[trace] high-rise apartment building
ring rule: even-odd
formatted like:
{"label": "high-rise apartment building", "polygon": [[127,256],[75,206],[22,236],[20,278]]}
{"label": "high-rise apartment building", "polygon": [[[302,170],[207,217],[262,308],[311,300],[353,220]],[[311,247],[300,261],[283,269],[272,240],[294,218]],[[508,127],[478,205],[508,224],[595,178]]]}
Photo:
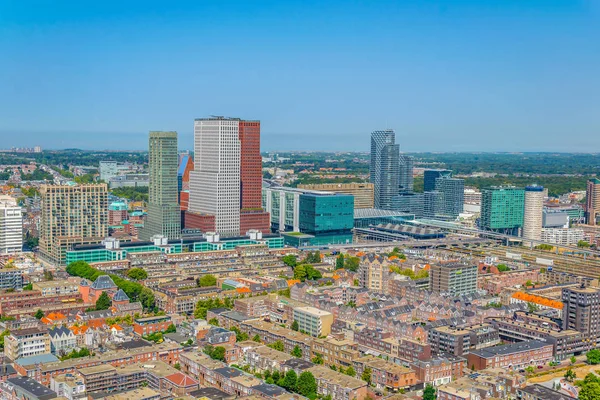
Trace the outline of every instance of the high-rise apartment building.
{"label": "high-rise apartment building", "polygon": [[452,177],[452,171],[445,169],[425,169],[423,174],[424,186],[424,192],[432,191],[436,190],[435,187],[437,178],[446,177]]}
{"label": "high-rise apartment building", "polygon": [[181,217],[178,199],[178,184],[177,180],[178,168],[177,132],[169,131],[154,131],[149,133],[149,170],[150,180],[149,189],[148,212],[144,226],[139,233],[140,240],[148,240],[155,235],[161,235],[171,239],[178,239],[181,235]]}
{"label": "high-rise apartment building", "polygon": [[442,293],[448,293],[454,296],[473,293],[477,290],[477,283],[478,267],[475,265],[469,265],[461,263],[437,263],[431,265],[429,279],[429,287],[433,292]]}
{"label": "high-rise apartment building", "polygon": [[400,184],[399,155],[399,145],[395,144],[395,132],[392,130],[384,130],[382,131],[373,131],[371,135],[370,181],[374,184],[374,198],[375,208],[387,210],[395,210],[397,207],[397,198]]}
{"label": "high-rise apartment building", "polygon": [[328,336],[331,332],[331,328],[334,318],[332,313],[312,307],[297,307],[293,309],[293,317],[294,321],[298,322],[299,330],[305,332],[309,335],[315,337]]}
{"label": "high-rise apartment building", "polygon": [[596,178],[593,178],[587,181],[586,196],[586,223],[590,225],[595,225],[597,216],[600,212],[600,179]]}
{"label": "high-rise apartment building", "polygon": [[66,258],[66,251],[75,244],[91,244],[100,243],[108,234],[108,215],[107,184],[85,184],[83,185],[42,185],[40,189],[41,204],[40,233],[39,246],[41,255],[49,261],[57,264],[64,265]]}
{"label": "high-rise apartment building", "polygon": [[413,175],[414,163],[414,157],[402,154],[399,157],[399,190],[402,192],[412,192],[414,188],[414,179]]}
{"label": "high-rise apartment building", "polygon": [[362,209],[366,208],[370,209],[374,208],[374,187],[373,183],[344,183],[340,184],[336,183],[324,183],[322,184],[302,184],[298,185],[298,189],[306,189],[310,190],[323,191],[346,194],[350,194],[354,196],[354,205],[355,209]]}
{"label": "high-rise apartment building", "polygon": [[522,237],[526,239],[539,240],[541,239],[543,222],[544,196],[544,188],[541,186],[528,186],[525,188],[524,211],[524,219],[523,224]]}
{"label": "high-rise apartment building", "polygon": [[17,206],[16,200],[9,196],[0,196],[0,254],[9,254],[23,251],[22,250],[23,240],[23,223],[21,207]]}
{"label": "high-rise apartment building", "polygon": [[600,335],[600,290],[596,288],[587,287],[589,288],[564,288],[562,291],[563,313],[563,329],[573,329],[583,333],[589,340],[590,348],[595,348]]}
{"label": "high-rise apartment building", "polygon": [[481,219],[480,224],[482,229],[501,232],[516,235],[523,225],[523,221],[525,197],[525,191],[523,188],[509,187],[500,187],[493,187],[482,189]]}
{"label": "high-rise apartment building", "polygon": [[464,204],[464,179],[454,178],[447,176],[442,176],[435,179],[435,191],[440,192],[443,198],[442,203],[442,208],[439,214],[453,218],[457,218],[459,214],[463,212]]}
{"label": "high-rise apartment building", "polygon": [[195,169],[190,174],[190,188],[189,213],[185,214],[186,227],[213,230],[224,236],[237,236],[251,229],[257,229],[265,232],[269,232],[269,216],[262,208],[262,159],[260,155],[260,122],[244,120],[237,118],[212,117],[196,119],[194,127],[195,139]]}

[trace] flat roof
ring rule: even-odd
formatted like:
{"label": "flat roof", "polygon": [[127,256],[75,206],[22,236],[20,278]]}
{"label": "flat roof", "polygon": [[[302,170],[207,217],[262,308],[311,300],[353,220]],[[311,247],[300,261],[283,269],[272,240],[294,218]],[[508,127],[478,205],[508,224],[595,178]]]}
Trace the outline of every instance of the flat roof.
{"label": "flat roof", "polygon": [[471,353],[475,354],[484,358],[492,358],[499,355],[504,355],[543,348],[544,347],[551,346],[553,344],[535,340],[527,341],[511,344],[493,347],[486,348],[477,350],[472,350]]}
{"label": "flat roof", "polygon": [[548,388],[538,384],[535,384],[518,389],[519,391],[524,392],[545,400],[576,400],[576,398]]}

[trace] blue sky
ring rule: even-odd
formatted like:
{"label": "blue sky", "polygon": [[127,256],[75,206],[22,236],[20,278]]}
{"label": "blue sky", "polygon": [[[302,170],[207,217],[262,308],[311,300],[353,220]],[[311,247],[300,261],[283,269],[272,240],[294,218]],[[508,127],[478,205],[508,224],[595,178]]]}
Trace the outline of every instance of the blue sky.
{"label": "blue sky", "polygon": [[0,147],[41,145],[46,148],[146,149],[148,130],[178,130],[182,149],[192,148],[193,119],[216,114],[262,120],[263,150],[368,150],[370,130],[394,127],[402,151],[600,151],[600,9],[595,1],[560,0],[348,1],[201,1],[59,1],[2,0],[0,10]]}

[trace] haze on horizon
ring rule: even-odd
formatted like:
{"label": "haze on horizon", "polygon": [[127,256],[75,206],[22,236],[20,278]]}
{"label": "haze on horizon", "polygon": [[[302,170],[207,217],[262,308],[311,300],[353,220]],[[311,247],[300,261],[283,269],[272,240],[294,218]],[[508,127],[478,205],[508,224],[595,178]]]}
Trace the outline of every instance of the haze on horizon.
{"label": "haze on horizon", "polygon": [[21,147],[146,150],[149,130],[178,130],[180,149],[192,149],[193,119],[215,114],[262,120],[262,151],[288,150],[369,151],[369,133],[375,129],[394,128],[402,151],[529,151],[600,152],[600,60],[598,7],[590,1],[548,0],[494,0],[486,2],[468,0],[351,2],[347,1],[143,1],[108,1],[89,4],[68,0],[59,3],[10,1],[0,3],[0,53],[6,56],[0,64],[0,148]]}

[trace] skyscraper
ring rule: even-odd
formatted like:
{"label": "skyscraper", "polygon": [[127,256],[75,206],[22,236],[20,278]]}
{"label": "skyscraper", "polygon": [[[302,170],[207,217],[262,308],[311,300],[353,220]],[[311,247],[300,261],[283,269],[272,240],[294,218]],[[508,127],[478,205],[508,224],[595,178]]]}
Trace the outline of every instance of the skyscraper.
{"label": "skyscraper", "polygon": [[443,197],[442,204],[442,209],[438,212],[442,215],[453,218],[457,218],[463,211],[464,203],[464,179],[453,178],[448,175],[444,175],[435,179],[435,190],[441,193]]}
{"label": "skyscraper", "polygon": [[374,184],[374,198],[375,208],[390,210],[395,210],[397,207],[397,199],[400,181],[399,180],[399,147],[395,142],[395,132],[392,130],[384,130],[382,131],[373,131],[371,135],[370,181]]}
{"label": "skyscraper", "polygon": [[490,230],[514,235],[518,234],[519,229],[523,226],[523,220],[525,196],[525,192],[523,188],[497,186],[483,189],[482,194],[481,219],[480,225],[483,230]]}
{"label": "skyscraper", "polygon": [[596,178],[593,178],[587,181],[586,196],[586,223],[590,225],[596,225],[596,217],[600,212],[600,179]]}
{"label": "skyscraper", "polygon": [[167,132],[155,131],[149,133],[149,175],[150,179],[149,186],[148,214],[144,226],[139,233],[140,240],[148,240],[155,235],[162,235],[170,239],[175,239],[181,237],[181,217],[178,199],[178,165],[177,132]]}
{"label": "skyscraper", "polygon": [[412,192],[414,188],[414,179],[413,175],[414,157],[402,154],[399,157],[399,190],[402,192]]}
{"label": "skyscraper", "polygon": [[524,211],[524,219],[523,224],[522,237],[528,239],[537,240],[541,239],[543,216],[544,190],[543,186],[528,186],[525,188]]}
{"label": "skyscraper", "polygon": [[562,288],[563,314],[563,329],[572,329],[584,333],[588,340],[590,348],[595,348],[600,337],[600,290],[589,287],[587,288]]}
{"label": "skyscraper", "polygon": [[442,177],[451,177],[453,171],[445,169],[425,169],[424,172],[424,192],[432,191],[436,190],[435,187],[436,183],[436,179]]}
{"label": "skyscraper", "polygon": [[9,196],[0,196],[0,254],[9,254],[23,251],[22,250],[23,240],[23,220],[21,207],[18,206],[16,200]]}
{"label": "skyscraper", "polygon": [[195,137],[195,169],[190,174],[190,190],[189,213],[185,214],[186,227],[197,228],[205,231],[213,230],[224,236],[235,236],[246,233],[249,229],[257,229],[266,232],[270,232],[269,216],[262,208],[262,160],[260,154],[260,122],[223,117],[197,118],[194,127]]}
{"label": "skyscraper", "polygon": [[49,261],[63,266],[66,259],[66,252],[71,246],[81,244],[98,244],[108,235],[108,215],[107,184],[86,184],[84,185],[42,185],[40,189],[41,207],[39,248],[42,257]]}

